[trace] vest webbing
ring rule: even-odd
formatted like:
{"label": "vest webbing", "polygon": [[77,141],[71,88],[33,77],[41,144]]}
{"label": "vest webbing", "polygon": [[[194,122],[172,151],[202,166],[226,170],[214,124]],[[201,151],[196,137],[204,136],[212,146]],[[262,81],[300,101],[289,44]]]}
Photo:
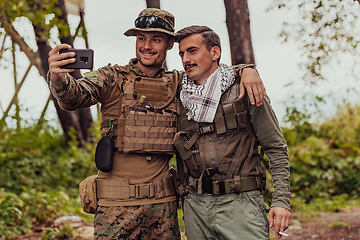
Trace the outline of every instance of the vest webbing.
{"label": "vest webbing", "polygon": [[141,199],[144,198],[153,198],[158,199],[170,196],[173,196],[176,192],[174,181],[172,176],[167,178],[154,181],[150,183],[136,184],[129,184],[128,180],[97,178],[97,197],[100,199],[104,199],[123,200],[133,198]]}
{"label": "vest webbing", "polygon": [[265,179],[266,181],[265,168],[261,163],[261,159],[258,153],[258,146],[256,137],[248,115],[246,97],[242,99],[238,99],[240,81],[238,77],[235,82],[222,96],[213,123],[197,123],[191,120],[187,120],[186,112],[182,104],[178,104],[179,113],[178,124],[178,132],[174,139],[174,143],[185,166],[184,173],[187,177],[187,185],[191,187],[199,193],[205,189],[203,185],[205,180],[206,186],[211,185],[211,193],[218,194],[216,190],[216,184],[220,184],[222,187],[221,193],[237,192],[252,189],[260,189],[265,190]]}
{"label": "vest webbing", "polygon": [[[176,121],[177,115],[175,102],[175,98],[178,85],[178,75],[177,71],[167,72],[160,78],[154,78],[138,76],[133,72],[128,73],[128,71],[122,67],[118,67],[118,72],[122,77],[118,83],[122,98],[120,102],[121,106],[119,109],[119,118],[111,122],[113,129],[108,135],[114,137],[115,147],[118,151],[126,153],[153,153],[174,154],[173,138],[176,131]],[[107,120],[101,123],[102,136],[108,133],[109,125],[109,121]]]}

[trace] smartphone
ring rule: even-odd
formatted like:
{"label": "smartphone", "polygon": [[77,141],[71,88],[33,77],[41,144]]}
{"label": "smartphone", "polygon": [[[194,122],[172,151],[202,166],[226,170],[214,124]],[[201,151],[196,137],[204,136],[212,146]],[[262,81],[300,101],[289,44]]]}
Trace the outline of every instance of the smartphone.
{"label": "smartphone", "polygon": [[93,67],[94,51],[91,49],[63,49],[59,51],[60,55],[62,53],[71,52],[75,52],[76,56],[75,54],[76,61],[73,63],[68,64],[63,66],[61,66],[61,68],[70,69],[92,69]]}

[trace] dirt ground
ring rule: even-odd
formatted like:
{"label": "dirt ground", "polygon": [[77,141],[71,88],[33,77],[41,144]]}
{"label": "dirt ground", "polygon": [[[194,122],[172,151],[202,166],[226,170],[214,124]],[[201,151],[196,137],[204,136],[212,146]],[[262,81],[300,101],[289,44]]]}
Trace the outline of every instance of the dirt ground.
{"label": "dirt ground", "polygon": [[355,239],[360,240],[360,207],[352,207],[354,208],[345,209],[340,212],[333,213],[323,212],[320,216],[316,216],[307,221],[303,222],[299,219],[292,219],[292,224],[286,232],[289,236],[288,238],[284,236],[280,239],[285,240],[303,240],[307,239],[322,240],[348,240]]}
{"label": "dirt ground", "polygon": [[[323,213],[319,216],[314,217],[304,222],[299,219],[294,218],[290,227],[285,231],[289,236],[283,236],[280,240],[306,240],[310,239],[319,240],[349,240],[356,239],[360,240],[360,206],[341,211],[336,213]],[[58,227],[66,223],[73,227],[78,236],[71,239],[80,240],[89,240],[93,239],[93,226],[85,224],[81,219],[69,216],[64,218],[49,222],[46,227]],[[20,240],[31,239],[40,239],[42,232],[42,227],[35,227],[31,234],[22,235],[16,239]],[[182,239],[186,239],[183,235]]]}

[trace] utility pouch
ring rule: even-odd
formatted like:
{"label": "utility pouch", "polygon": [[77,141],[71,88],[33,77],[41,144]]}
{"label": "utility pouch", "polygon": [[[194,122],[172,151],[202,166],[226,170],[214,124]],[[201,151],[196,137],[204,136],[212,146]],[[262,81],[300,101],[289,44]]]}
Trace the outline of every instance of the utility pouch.
{"label": "utility pouch", "polygon": [[108,134],[99,141],[96,148],[95,155],[95,162],[96,166],[100,171],[105,172],[109,172],[112,170],[113,164],[114,142],[112,138],[113,137],[108,136],[113,127],[111,124],[112,118],[109,123],[109,130]]}
{"label": "utility pouch", "polygon": [[97,210],[98,205],[97,204],[97,196],[96,183],[98,176],[99,175],[93,175],[88,177],[81,182],[79,186],[79,193],[83,210],[84,212],[89,213],[95,214]]}
{"label": "utility pouch", "polygon": [[200,153],[198,148],[195,142],[188,150],[185,146],[185,144],[189,141],[190,137],[191,136],[187,133],[183,131],[180,131],[175,134],[174,141],[174,145],[175,147],[178,151],[182,159],[185,163],[187,167],[190,171],[191,175],[195,177],[199,177],[200,176],[200,172],[197,166],[197,162],[201,164],[200,157]]}

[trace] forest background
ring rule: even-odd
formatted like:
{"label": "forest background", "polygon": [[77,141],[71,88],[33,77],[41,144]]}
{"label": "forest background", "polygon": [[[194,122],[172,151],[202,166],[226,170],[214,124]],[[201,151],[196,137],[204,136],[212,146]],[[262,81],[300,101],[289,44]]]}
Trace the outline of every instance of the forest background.
{"label": "forest background", "polygon": [[[266,87],[289,147],[291,166],[292,213],[301,217],[326,211],[339,211],[345,207],[359,206],[360,176],[360,140],[359,71],[356,67],[359,57],[359,2],[351,0],[312,1],[308,0],[236,1],[214,1],[211,8],[201,8],[209,1],[162,1],[160,6],[176,15],[176,29],[194,24],[209,25],[220,35],[223,45],[222,62],[230,64],[245,62],[255,62]],[[46,224],[53,218],[66,214],[78,214],[90,223],[92,216],[82,212],[78,196],[78,184],[86,177],[97,172],[93,160],[95,145],[99,138],[99,129],[98,107],[73,113],[61,113],[52,100],[44,80],[47,53],[50,48],[61,42],[71,43],[77,48],[91,47],[95,50],[95,69],[109,63],[126,64],[134,54],[134,39],[122,36],[123,32],[131,27],[136,16],[144,8],[160,1],[134,1],[134,7],[121,5],[121,1],[108,1],[108,5],[102,9],[89,1],[85,1],[84,15],[77,10],[71,16],[69,8],[64,8],[64,1],[44,0],[40,1],[0,0],[0,72],[0,118],[0,239],[15,238],[40,226],[43,239],[57,238],[63,235],[73,236],[74,232],[68,227],[49,229]],[[176,46],[168,54],[167,65],[169,69],[182,69]],[[267,204],[271,204],[272,187],[270,174],[268,174]],[[102,21],[103,14],[115,16],[114,20]],[[246,50],[233,53],[236,45]],[[246,17],[239,19],[236,10]],[[250,11],[250,26],[249,22],[248,7]],[[263,164],[268,167],[268,159]],[[66,1],[75,3],[80,1]]]}

